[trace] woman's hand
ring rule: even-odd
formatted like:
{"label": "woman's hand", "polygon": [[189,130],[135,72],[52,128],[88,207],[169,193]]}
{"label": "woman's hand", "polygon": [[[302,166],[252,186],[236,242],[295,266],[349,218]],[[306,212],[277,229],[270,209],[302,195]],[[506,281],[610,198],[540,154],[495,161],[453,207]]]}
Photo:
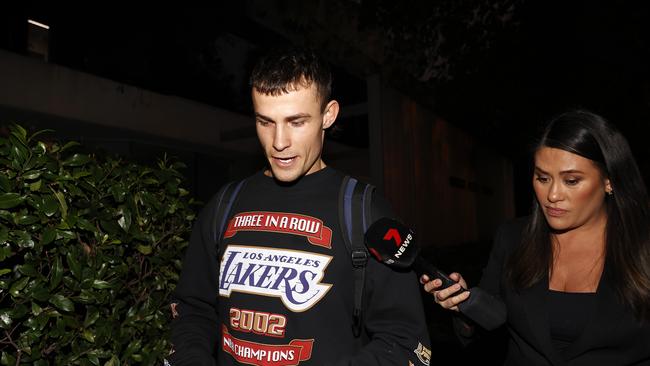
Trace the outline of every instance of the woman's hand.
{"label": "woman's hand", "polygon": [[466,300],[470,295],[470,291],[464,291],[458,295],[452,296],[462,288],[465,289],[467,288],[466,282],[460,274],[454,272],[448,276],[457,283],[445,289],[439,290],[440,286],[442,285],[442,281],[438,279],[431,280],[427,275],[423,275],[420,277],[420,281],[424,286],[424,290],[430,293],[434,296],[434,301],[444,308],[450,310],[459,311],[458,304]]}

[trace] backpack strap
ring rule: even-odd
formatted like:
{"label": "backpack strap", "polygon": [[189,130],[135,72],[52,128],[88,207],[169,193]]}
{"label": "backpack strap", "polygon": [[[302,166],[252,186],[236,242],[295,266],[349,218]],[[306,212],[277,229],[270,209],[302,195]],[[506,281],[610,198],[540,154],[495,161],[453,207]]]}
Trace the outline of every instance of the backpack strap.
{"label": "backpack strap", "polygon": [[371,199],[374,186],[360,182],[349,176],[345,176],[342,182],[339,194],[339,215],[340,227],[343,232],[343,238],[349,253],[350,253],[354,272],[354,296],[353,319],[353,331],[356,338],[360,335],[363,322],[363,316],[362,311],[365,280],[365,270],[368,258],[368,252],[364,243],[364,234],[371,221]]}
{"label": "backpack strap", "polygon": [[220,244],[230,212],[239,192],[246,182],[246,178],[241,180],[229,182],[221,188],[217,194],[217,202],[214,219],[212,227],[214,228],[213,237],[214,243],[216,243],[217,254],[221,252]]}

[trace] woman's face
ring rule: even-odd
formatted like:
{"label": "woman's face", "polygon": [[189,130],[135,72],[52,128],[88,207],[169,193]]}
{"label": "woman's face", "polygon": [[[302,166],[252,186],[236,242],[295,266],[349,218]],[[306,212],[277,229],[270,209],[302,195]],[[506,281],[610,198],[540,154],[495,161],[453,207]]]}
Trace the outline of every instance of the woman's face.
{"label": "woman's face", "polygon": [[600,170],[593,161],[561,149],[542,147],[535,153],[535,170],[533,176],[533,185],[538,203],[543,212],[550,227],[555,230],[564,231],[599,223],[606,218],[605,202],[604,195],[612,190],[609,180],[603,176]]}

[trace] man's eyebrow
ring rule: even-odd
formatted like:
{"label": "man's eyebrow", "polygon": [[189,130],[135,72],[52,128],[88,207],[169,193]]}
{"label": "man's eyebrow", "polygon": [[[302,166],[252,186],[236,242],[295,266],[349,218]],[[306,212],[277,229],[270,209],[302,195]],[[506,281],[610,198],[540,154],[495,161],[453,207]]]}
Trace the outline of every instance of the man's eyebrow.
{"label": "man's eyebrow", "polygon": [[285,118],[285,120],[289,122],[294,121],[300,119],[307,118],[311,117],[311,115],[307,113],[297,113],[299,114],[292,115]]}
{"label": "man's eyebrow", "polygon": [[272,118],[265,116],[256,112],[255,115],[257,119],[261,119],[270,122],[274,122]]}

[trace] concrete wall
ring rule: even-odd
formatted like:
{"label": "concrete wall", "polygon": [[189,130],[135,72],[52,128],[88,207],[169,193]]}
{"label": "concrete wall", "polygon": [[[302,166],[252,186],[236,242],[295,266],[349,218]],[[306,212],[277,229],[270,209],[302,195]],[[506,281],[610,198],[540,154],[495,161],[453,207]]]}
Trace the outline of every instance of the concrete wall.
{"label": "concrete wall", "polygon": [[158,94],[153,92],[102,78],[35,59],[0,50],[0,107],[39,113],[71,121],[78,121],[108,127],[134,131],[193,144],[244,151],[249,151],[246,143],[222,144],[220,138],[222,131],[251,125],[252,118],[177,97]]}

